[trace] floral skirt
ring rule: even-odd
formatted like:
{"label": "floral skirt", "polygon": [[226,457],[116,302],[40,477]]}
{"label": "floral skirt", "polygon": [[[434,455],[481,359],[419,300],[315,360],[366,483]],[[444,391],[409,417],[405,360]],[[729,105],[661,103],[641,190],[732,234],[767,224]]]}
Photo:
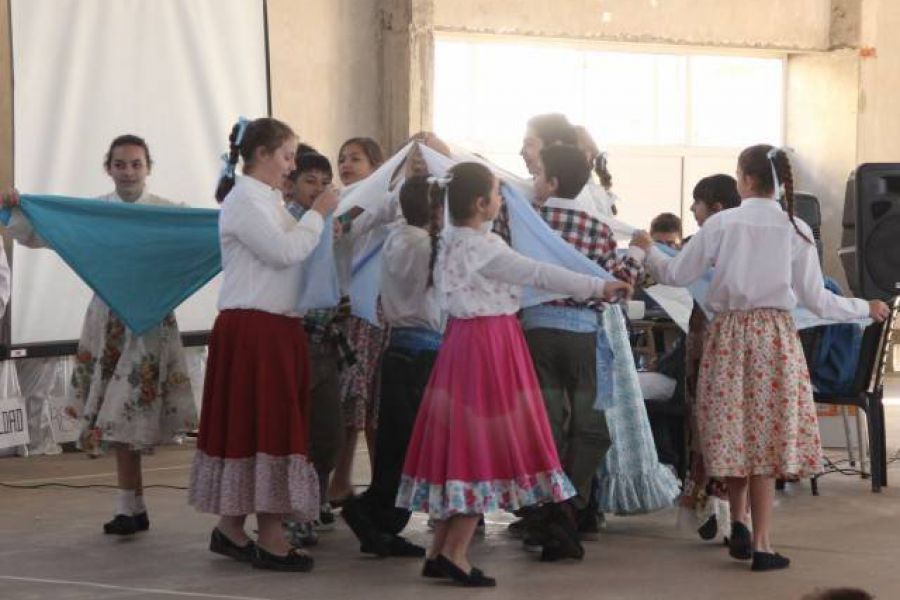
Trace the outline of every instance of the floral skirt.
{"label": "floral skirt", "polygon": [[381,328],[376,327],[364,319],[352,315],[345,321],[346,336],[354,352],[356,363],[341,372],[341,392],[344,422],[346,427],[362,431],[369,425],[377,424],[378,396],[380,385],[378,380],[380,360],[389,338],[389,331],[387,327]]}
{"label": "floral skirt", "polygon": [[820,472],[822,452],[817,419],[808,370],[793,319],[789,312],[772,309],[749,310],[718,315],[712,324],[701,362],[696,411],[697,425],[707,472],[712,477],[742,477],[757,475],[785,478],[804,478]]}
{"label": "floral skirt", "polygon": [[253,310],[225,310],[218,315],[211,335],[199,434],[191,474],[189,501],[199,511],[231,516],[262,512],[289,515],[301,522],[311,521],[319,513],[319,488],[317,474],[308,458],[310,369],[305,332],[300,319]]}
{"label": "floral skirt", "polygon": [[444,519],[461,514],[472,515],[499,510],[513,510],[546,502],[559,502],[575,495],[575,490],[561,467],[548,421],[539,385],[521,328],[515,315],[450,320],[419,410],[408,448],[396,505],[413,511],[426,512],[436,519]]}
{"label": "floral skirt", "polygon": [[73,394],[66,411],[82,423],[79,447],[94,455],[99,454],[110,443],[124,444],[136,451],[149,452],[155,446],[172,441],[176,435],[197,429],[197,413],[178,327],[174,315],[170,313],[159,325],[140,336],[133,335],[124,324],[96,295],[89,305],[78,347],[72,380]]}

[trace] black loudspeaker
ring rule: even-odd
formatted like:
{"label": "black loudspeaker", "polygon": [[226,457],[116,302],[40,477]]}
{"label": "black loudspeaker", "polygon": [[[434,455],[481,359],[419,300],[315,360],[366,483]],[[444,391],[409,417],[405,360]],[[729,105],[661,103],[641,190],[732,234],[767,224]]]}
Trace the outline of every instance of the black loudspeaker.
{"label": "black loudspeaker", "polygon": [[846,186],[841,247],[839,251],[839,256],[853,294],[864,299],[890,299],[900,294],[900,163],[867,163],[859,166],[850,176]]}

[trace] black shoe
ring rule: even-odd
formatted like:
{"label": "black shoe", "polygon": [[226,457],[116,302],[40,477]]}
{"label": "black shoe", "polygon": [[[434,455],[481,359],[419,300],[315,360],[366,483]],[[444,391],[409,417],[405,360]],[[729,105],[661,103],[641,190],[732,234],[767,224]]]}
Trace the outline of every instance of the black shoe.
{"label": "black shoe", "polygon": [[599,518],[596,511],[592,506],[577,512],[577,532],[581,541],[598,541],[600,532]]}
{"label": "black shoe", "polygon": [[584,557],[584,550],[581,544],[578,531],[574,521],[574,513],[571,509],[571,505],[555,504],[547,507],[547,540],[542,551],[541,560],[547,562],[568,558],[580,560]]}
{"label": "black shoe", "polygon": [[341,515],[361,544],[360,551],[366,554],[374,554],[381,557],[391,556],[391,536],[379,531],[365,513],[358,497],[351,497],[345,500]]}
{"label": "black shoe", "polygon": [[718,531],[718,527],[716,515],[712,514],[698,529],[697,531],[701,539],[708,541],[714,539]]}
{"label": "black shoe", "polygon": [[736,521],[732,523],[731,534],[729,540],[729,555],[734,558],[740,560],[748,560],[752,558],[752,543],[751,534],[748,528],[742,523]]}
{"label": "black shoe", "polygon": [[240,546],[235,543],[217,528],[214,528],[211,535],[209,547],[209,551],[232,558],[240,562],[251,562],[254,555],[255,544],[252,540],[247,542],[244,546]]}
{"label": "black shoe", "polygon": [[507,531],[512,537],[519,538],[523,538],[526,532],[527,527],[527,523],[525,518],[520,518],[515,521],[511,522],[507,527]]}
{"label": "black shoe", "polygon": [[435,564],[442,570],[445,575],[454,581],[466,587],[496,587],[496,581],[494,578],[487,576],[480,570],[474,567],[467,573],[460,568],[445,556],[441,554],[434,559]]}
{"label": "black shoe", "polygon": [[390,538],[388,545],[391,557],[411,557],[420,558],[426,555],[425,548],[421,547],[398,535],[395,535]]}
{"label": "black shoe", "polygon": [[103,528],[105,534],[118,535],[131,535],[136,533],[139,529],[138,524],[133,516],[129,515],[119,514],[114,517],[114,519],[104,524]]}
{"label": "black shoe", "polygon": [[133,517],[136,523],[138,531],[147,531],[150,526],[149,517],[148,519],[148,514],[146,511],[141,513],[133,515]]}
{"label": "black shoe", "polygon": [[297,548],[291,548],[286,556],[281,556],[270,553],[256,544],[254,554],[251,562],[253,567],[259,569],[290,572],[307,572],[312,570],[314,566],[314,559]]}
{"label": "black shoe", "polygon": [[421,573],[421,576],[427,578],[446,578],[448,577],[438,563],[436,559],[425,559]]}
{"label": "black shoe", "polygon": [[751,570],[754,571],[760,571],[779,570],[788,568],[790,564],[790,559],[777,553],[753,552]]}

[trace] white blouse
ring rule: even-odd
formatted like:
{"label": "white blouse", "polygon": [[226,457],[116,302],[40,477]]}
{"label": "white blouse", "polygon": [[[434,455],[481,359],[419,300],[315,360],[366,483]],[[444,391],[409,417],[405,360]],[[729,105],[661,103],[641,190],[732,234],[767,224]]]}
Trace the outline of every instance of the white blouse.
{"label": "white blouse", "polygon": [[[754,198],[744,200],[739,207],[714,214],[673,259],[655,247],[651,248],[646,261],[651,276],[659,283],[676,286],[685,286],[699,279],[711,267],[715,267],[705,304],[714,312],[741,311],[763,308],[792,310],[800,303],[820,317],[840,321],[869,316],[868,302],[862,300],[838,296],[825,289],[815,245],[806,241],[799,235],[778,203],[771,199]],[[809,240],[814,239],[810,228],[798,218],[795,223]]]}
{"label": "white blouse", "polygon": [[309,209],[298,222],[284,207],[282,192],[250,176],[239,177],[232,190],[223,201],[219,217],[219,233],[222,256],[223,280],[218,303],[219,310],[234,309],[254,309],[277,314],[300,316],[297,311],[302,273],[302,261],[310,255],[318,243],[325,222],[318,212]]}
{"label": "white blouse", "polygon": [[404,222],[393,226],[383,246],[381,274],[381,302],[386,323],[393,327],[423,327],[439,332],[443,330],[443,312],[439,303],[435,286],[428,287],[429,266],[431,255],[431,239],[426,229],[409,225]]}
{"label": "white blouse", "polygon": [[435,270],[435,279],[442,305],[452,317],[461,318],[516,314],[520,309],[521,286],[529,286],[570,296],[579,301],[601,296],[604,288],[603,280],[573,272],[561,267],[533,260],[514,251],[496,234],[465,227],[449,227],[444,234]]}

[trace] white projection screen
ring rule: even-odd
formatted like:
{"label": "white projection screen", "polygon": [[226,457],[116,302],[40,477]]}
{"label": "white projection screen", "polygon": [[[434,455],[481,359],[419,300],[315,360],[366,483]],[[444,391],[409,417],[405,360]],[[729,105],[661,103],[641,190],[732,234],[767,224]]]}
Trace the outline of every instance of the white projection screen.
{"label": "white projection screen", "polygon": [[[23,193],[94,197],[113,191],[112,183],[101,165],[110,141],[119,134],[132,133],[147,139],[154,163],[147,188],[155,194],[195,207],[217,207],[213,195],[230,126],[238,116],[256,117],[268,114],[269,101],[264,0],[11,0],[14,95],[14,174],[16,187]],[[32,250],[16,244],[13,255],[13,290],[10,313],[11,347],[27,344],[52,345],[78,339],[91,291],[51,250]],[[219,277],[178,308],[177,315],[182,332],[209,330],[215,317]]]}

